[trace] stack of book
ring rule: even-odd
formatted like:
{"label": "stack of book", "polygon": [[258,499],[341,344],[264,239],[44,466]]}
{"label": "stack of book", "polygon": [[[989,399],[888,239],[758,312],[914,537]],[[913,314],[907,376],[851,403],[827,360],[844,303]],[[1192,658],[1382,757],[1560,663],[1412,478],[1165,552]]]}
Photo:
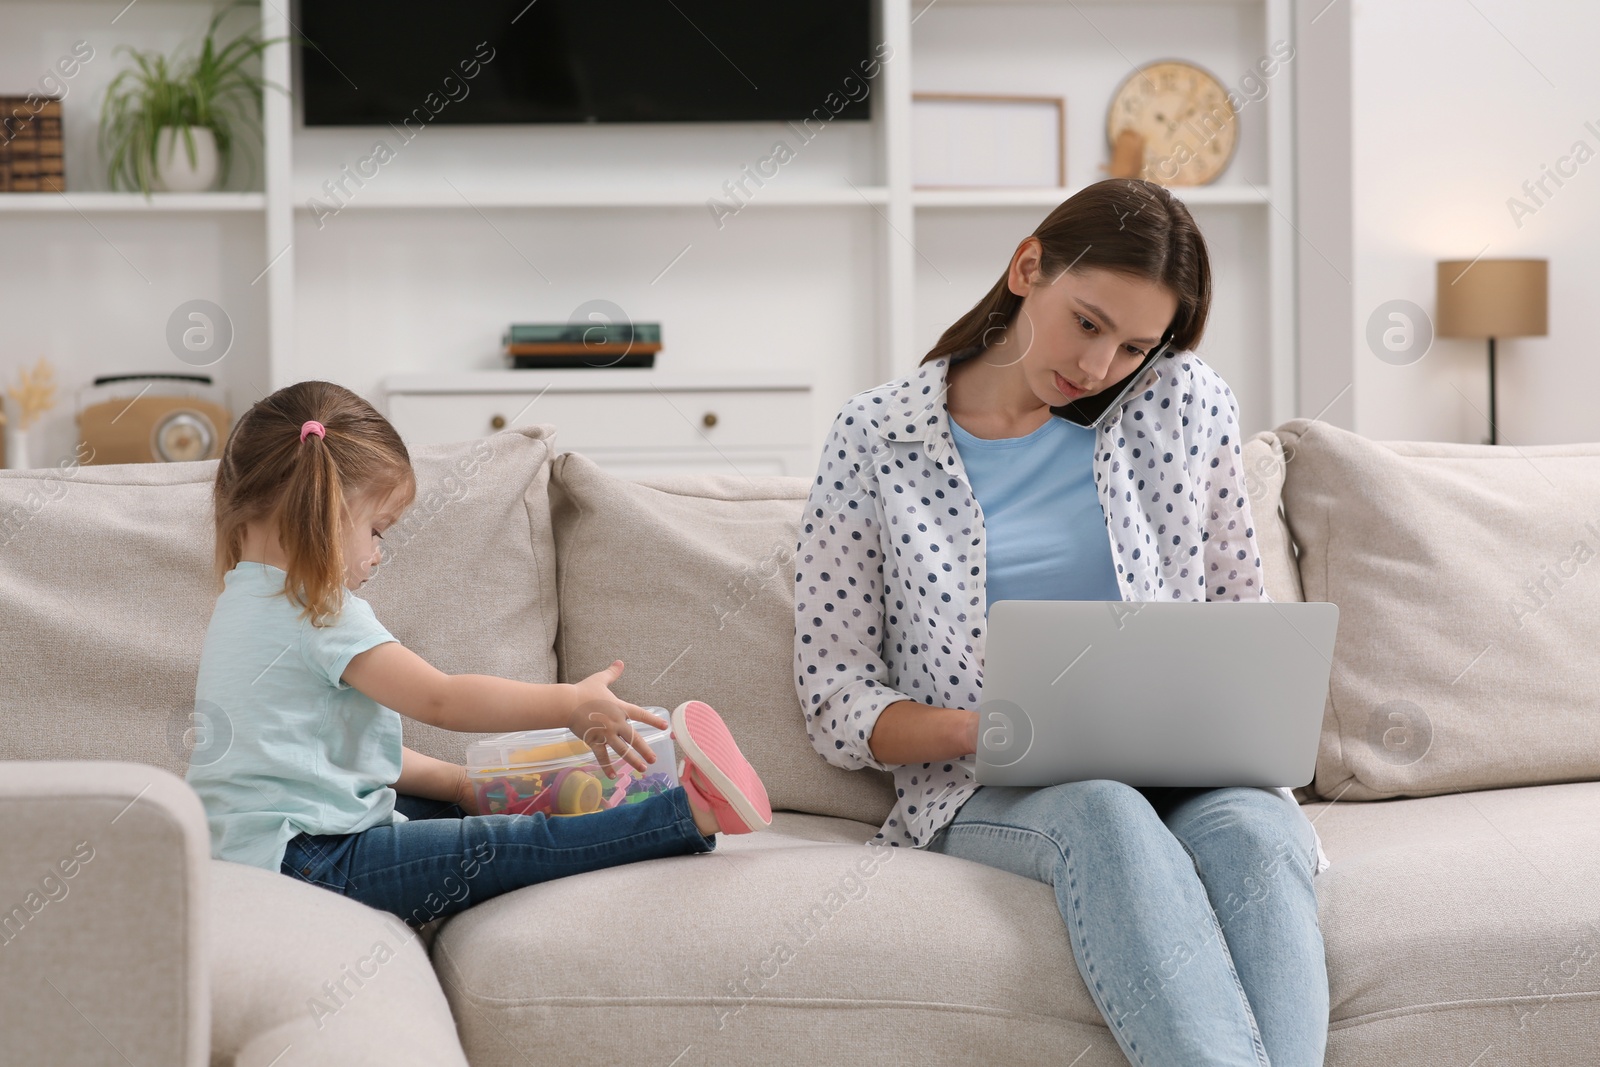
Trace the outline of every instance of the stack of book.
{"label": "stack of book", "polygon": [[0,96],[0,192],[65,192],[61,98],[51,97]]}
{"label": "stack of book", "polygon": [[514,369],[653,367],[655,355],[661,348],[660,323],[624,323],[613,324],[554,323],[550,324],[513,324],[503,337],[509,365]]}

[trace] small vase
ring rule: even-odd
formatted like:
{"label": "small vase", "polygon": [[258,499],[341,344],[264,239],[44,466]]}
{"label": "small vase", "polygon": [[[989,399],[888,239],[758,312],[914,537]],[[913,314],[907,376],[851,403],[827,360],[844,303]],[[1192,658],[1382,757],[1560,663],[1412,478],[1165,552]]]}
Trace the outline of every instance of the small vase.
{"label": "small vase", "polygon": [[30,469],[31,463],[27,448],[29,433],[18,426],[14,419],[8,419],[5,426],[5,466],[10,469]]}
{"label": "small vase", "polygon": [[157,164],[152,187],[159,191],[184,193],[208,191],[216,181],[220,169],[215,136],[210,129],[202,127],[187,127],[194,140],[195,155],[191,164],[183,128],[169,126],[158,129],[156,157]]}

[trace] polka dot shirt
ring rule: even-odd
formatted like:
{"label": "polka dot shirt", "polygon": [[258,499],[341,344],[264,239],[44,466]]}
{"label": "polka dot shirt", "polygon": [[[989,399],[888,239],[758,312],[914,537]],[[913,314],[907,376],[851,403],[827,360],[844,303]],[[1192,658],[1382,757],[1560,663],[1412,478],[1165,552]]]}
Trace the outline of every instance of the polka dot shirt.
{"label": "polka dot shirt", "polygon": [[[874,842],[922,848],[979,787],[972,781],[974,757],[889,766],[873,757],[868,742],[882,709],[900,700],[975,710],[980,706],[986,629],[983,519],[951,434],[945,394],[949,356],[920,365],[909,376],[850,397],[834,420],[802,519],[796,553],[796,683],[812,744],[825,759],[845,769],[872,767],[893,772],[897,802]],[[1098,433],[1092,467],[1123,600],[1268,601],[1244,483],[1236,400],[1216,371],[1191,352],[1160,359]],[[1317,838],[1317,873],[1330,865]],[[1288,788],[1279,788],[1287,803],[1297,804]]]}

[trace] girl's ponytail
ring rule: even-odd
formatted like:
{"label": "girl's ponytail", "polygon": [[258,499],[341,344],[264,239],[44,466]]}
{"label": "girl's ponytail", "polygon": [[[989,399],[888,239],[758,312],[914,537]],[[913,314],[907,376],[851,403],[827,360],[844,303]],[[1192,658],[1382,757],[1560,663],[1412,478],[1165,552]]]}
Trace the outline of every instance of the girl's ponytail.
{"label": "girl's ponytail", "polygon": [[289,563],[285,587],[289,599],[305,608],[316,626],[324,616],[336,615],[342,603],[344,581],[343,528],[347,511],[343,486],[331,446],[326,439],[330,431],[308,433],[301,426],[296,458],[283,491],[278,533],[279,542]]}
{"label": "girl's ponytail", "polygon": [[235,423],[219,460],[213,498],[216,525],[215,588],[220,593],[227,575],[241,559],[246,526],[259,521],[275,531],[287,562],[284,594],[316,626],[330,624],[342,607],[345,590],[344,532],[355,504],[385,498],[402,486],[407,489],[406,507],[416,488],[407,448],[390,423],[364,400],[344,387],[323,380],[294,383],[258,402]]}

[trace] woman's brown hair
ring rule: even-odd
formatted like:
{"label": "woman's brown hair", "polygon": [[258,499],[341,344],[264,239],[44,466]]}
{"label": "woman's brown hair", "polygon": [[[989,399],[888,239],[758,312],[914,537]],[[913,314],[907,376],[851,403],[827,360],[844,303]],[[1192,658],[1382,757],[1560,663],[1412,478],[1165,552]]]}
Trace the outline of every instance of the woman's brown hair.
{"label": "woman's brown hair", "polygon": [[[1076,273],[1096,269],[1110,270],[1160,284],[1175,295],[1178,305],[1169,329],[1172,336],[1171,352],[1193,350],[1204,332],[1211,294],[1211,279],[1205,242],[1186,207],[1159,184],[1139,179],[1107,179],[1089,185],[1054,208],[1031,234],[1041,242],[1041,273],[1052,279],[1068,268]],[[1024,299],[1008,289],[1009,261],[997,282],[974,307],[949,327],[918,365],[946,356],[957,358],[983,349],[985,334],[1012,323]]]}
{"label": "woman's brown hair", "polygon": [[[257,402],[234,425],[219,460],[213,494],[215,518],[215,587],[220,593],[227,575],[240,561],[247,523],[276,520],[276,532],[288,563],[284,594],[314,626],[329,625],[342,606],[345,587],[344,530],[353,503],[383,498],[406,486],[405,507],[415,498],[416,484],[407,448],[391,424],[365,400],[344,387],[325,381],[304,381],[286,387]],[[311,432],[301,441],[301,428],[308,419],[323,424],[324,436]]]}

